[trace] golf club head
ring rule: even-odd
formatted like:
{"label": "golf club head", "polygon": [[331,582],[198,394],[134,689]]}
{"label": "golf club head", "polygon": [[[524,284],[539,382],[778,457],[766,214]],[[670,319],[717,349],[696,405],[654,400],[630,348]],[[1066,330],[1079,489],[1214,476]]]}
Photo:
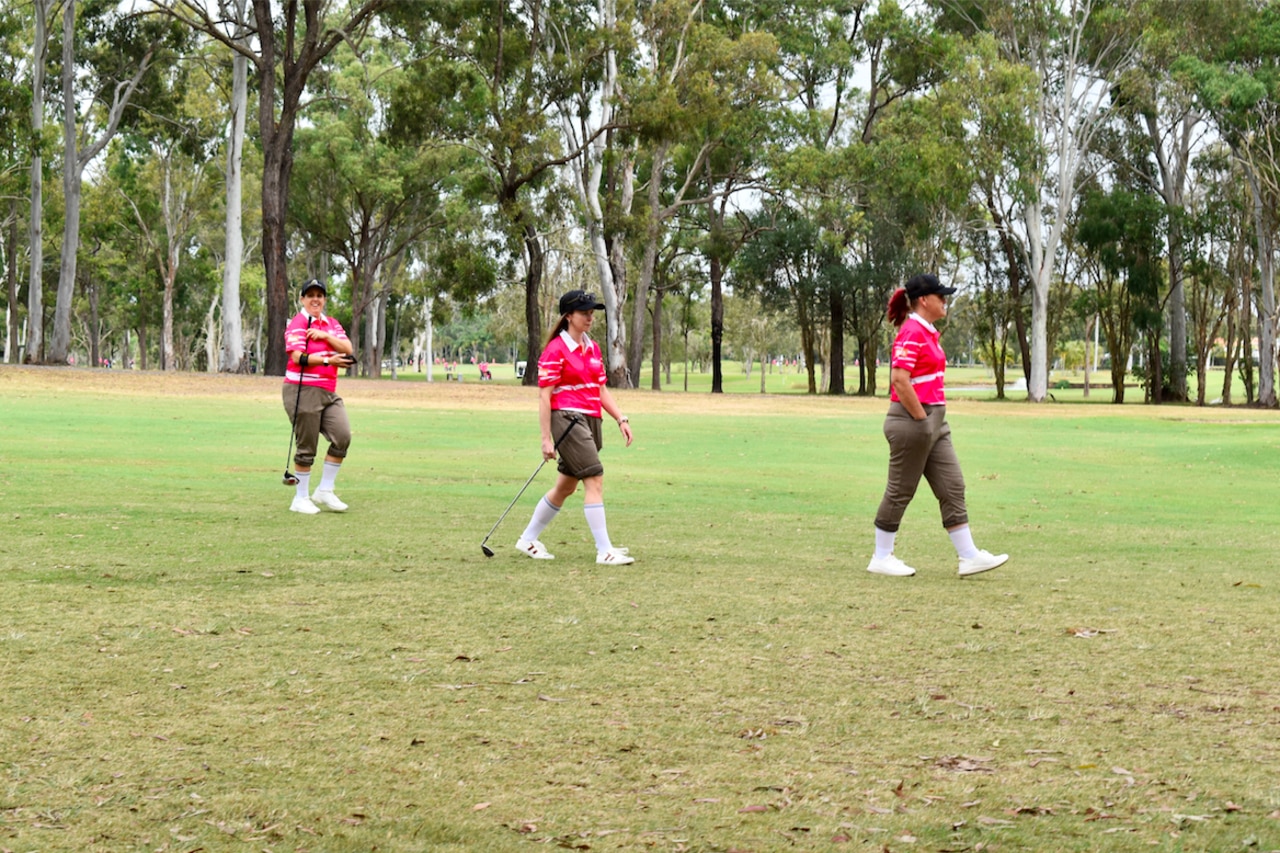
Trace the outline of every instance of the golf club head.
{"label": "golf club head", "polygon": [[288,486],[296,486],[299,481],[297,477],[293,472],[286,470],[283,475],[282,480],[283,485]]}
{"label": "golf club head", "polygon": [[482,544],[482,551],[486,557],[493,557],[496,553],[486,544]]}

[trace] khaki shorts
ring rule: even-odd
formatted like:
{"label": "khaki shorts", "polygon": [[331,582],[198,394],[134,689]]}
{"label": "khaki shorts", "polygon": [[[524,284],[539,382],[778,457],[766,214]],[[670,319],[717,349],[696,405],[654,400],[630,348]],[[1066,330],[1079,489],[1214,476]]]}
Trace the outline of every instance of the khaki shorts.
{"label": "khaki shorts", "polygon": [[[553,410],[551,414],[551,426],[553,439],[559,442],[557,449],[559,460],[557,468],[563,474],[579,479],[583,479],[602,475],[604,469],[599,457],[599,452],[602,447],[601,418],[578,413]],[[570,426],[572,418],[577,418],[577,423]]]}

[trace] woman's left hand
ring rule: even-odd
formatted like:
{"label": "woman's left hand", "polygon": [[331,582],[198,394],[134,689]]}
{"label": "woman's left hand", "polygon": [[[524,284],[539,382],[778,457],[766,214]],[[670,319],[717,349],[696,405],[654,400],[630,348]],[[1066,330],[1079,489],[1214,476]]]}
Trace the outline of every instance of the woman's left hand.
{"label": "woman's left hand", "polygon": [[633,439],[633,434],[629,422],[624,421],[619,423],[620,429],[625,439],[626,446],[630,446]]}

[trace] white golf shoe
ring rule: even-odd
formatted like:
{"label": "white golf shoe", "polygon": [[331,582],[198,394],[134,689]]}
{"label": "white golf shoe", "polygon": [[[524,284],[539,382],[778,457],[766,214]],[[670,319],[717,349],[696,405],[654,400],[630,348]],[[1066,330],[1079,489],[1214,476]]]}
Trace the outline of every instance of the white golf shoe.
{"label": "white golf shoe", "polygon": [[318,514],[321,510],[313,503],[312,499],[306,496],[295,496],[292,501],[289,510],[294,512],[311,515]]}
{"label": "white golf shoe", "polygon": [[965,577],[977,574],[997,568],[1009,560],[1009,554],[994,555],[984,550],[980,550],[973,558],[959,558],[959,576]]}
{"label": "white golf shoe", "polygon": [[312,496],[312,502],[322,509],[334,512],[344,512],[348,509],[348,505],[339,499],[332,490],[317,490]]}
{"label": "white golf shoe", "polygon": [[867,571],[871,573],[889,576],[904,577],[913,576],[916,570],[892,554],[884,557],[873,557],[867,567]]}
{"label": "white golf shoe", "polygon": [[533,559],[548,560],[554,559],[554,555],[549,552],[544,544],[537,540],[526,540],[522,538],[517,540],[515,547]]}
{"label": "white golf shoe", "polygon": [[616,547],[603,551],[599,551],[597,555],[597,564],[615,565],[623,565],[635,563],[635,558],[630,556],[627,548]]}

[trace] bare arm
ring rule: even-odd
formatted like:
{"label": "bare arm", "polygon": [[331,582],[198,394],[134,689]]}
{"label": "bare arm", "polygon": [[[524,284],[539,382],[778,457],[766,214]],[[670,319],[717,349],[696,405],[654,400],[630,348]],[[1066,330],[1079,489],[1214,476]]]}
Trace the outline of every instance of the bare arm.
{"label": "bare arm", "polygon": [[551,433],[551,400],[553,387],[549,386],[539,389],[539,422],[541,434],[543,458],[549,460],[555,459],[555,443]]}
{"label": "bare arm", "polygon": [[629,423],[617,405],[607,387],[601,387],[600,392],[602,409],[617,421],[628,446],[632,443],[633,437]]}

